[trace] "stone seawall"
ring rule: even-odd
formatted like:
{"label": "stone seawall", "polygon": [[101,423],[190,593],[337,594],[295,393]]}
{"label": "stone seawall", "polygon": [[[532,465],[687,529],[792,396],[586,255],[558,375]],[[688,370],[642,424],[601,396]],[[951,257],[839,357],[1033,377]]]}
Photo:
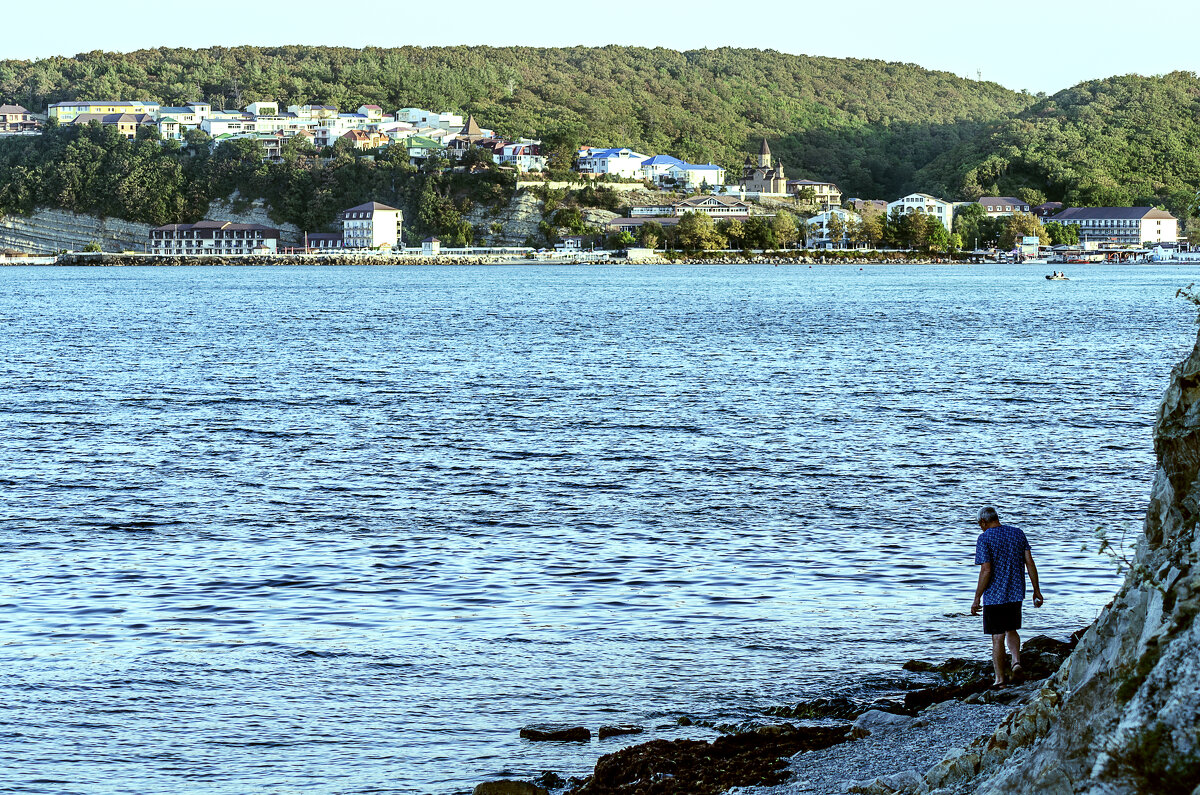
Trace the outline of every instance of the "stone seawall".
{"label": "stone seawall", "polygon": [[[530,262],[522,258],[505,258],[474,256],[440,256],[436,257],[400,256],[377,253],[368,254],[254,255],[165,256],[131,253],[71,253],[58,256],[53,264],[64,266],[169,266],[178,267],[201,266],[328,266],[365,265],[382,266],[443,265],[525,264]],[[26,264],[19,260],[13,260],[11,264]]]}
{"label": "stone seawall", "polygon": [[[141,223],[74,213],[63,210],[42,208],[27,216],[0,216],[0,250],[9,249],[32,254],[53,254],[59,251],[80,251],[92,243],[98,243],[105,252],[145,251],[151,225]],[[244,223],[261,224],[281,229],[281,246],[297,246],[302,244],[302,233],[294,226],[273,222],[259,201],[237,209],[225,202],[213,202],[207,215],[208,219]]]}

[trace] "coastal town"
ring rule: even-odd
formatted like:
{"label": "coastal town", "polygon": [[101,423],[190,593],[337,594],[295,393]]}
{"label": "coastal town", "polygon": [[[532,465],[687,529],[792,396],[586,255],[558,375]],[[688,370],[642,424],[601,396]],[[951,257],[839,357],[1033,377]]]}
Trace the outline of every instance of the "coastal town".
{"label": "coastal town", "polygon": [[830,251],[908,250],[1055,262],[1120,261],[1182,257],[1188,248],[1176,216],[1155,207],[1066,207],[1060,202],[1031,203],[1014,196],[986,196],[959,202],[917,191],[897,198],[847,197],[834,182],[790,177],[765,138],[736,171],[711,163],[691,163],[667,153],[647,154],[625,147],[579,146],[568,162],[553,163],[540,139],[508,139],[480,126],[473,115],[408,107],[389,112],[377,105],[362,105],[347,113],[332,105],[289,105],[257,100],[240,110],[219,109],[201,101],[174,108],[149,101],[71,101],[50,104],[44,116],[17,105],[0,105],[0,136],[39,136],[49,127],[98,125],[132,141],[146,136],[187,146],[215,147],[226,141],[251,141],[264,162],[281,162],[288,146],[326,155],[338,150],[367,158],[398,147],[413,167],[463,171],[483,159],[514,175],[522,186],[552,185],[551,170],[570,172],[571,184],[640,189],[626,195],[654,198],[647,202],[632,198],[591,228],[553,228],[542,245],[444,247],[438,237],[406,238],[403,210],[374,201],[341,210],[333,230],[305,230],[294,245],[282,245],[280,229],[264,224],[218,219],[162,225],[150,230],[142,252],[159,256],[180,256],[380,252],[428,258],[448,254],[492,256],[576,256],[607,250],[653,253],[657,249],[740,251],[795,248]]}

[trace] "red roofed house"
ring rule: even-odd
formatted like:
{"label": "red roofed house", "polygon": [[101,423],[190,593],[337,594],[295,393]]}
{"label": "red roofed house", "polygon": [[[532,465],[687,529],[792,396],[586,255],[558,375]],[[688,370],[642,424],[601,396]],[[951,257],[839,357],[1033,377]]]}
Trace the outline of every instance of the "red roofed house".
{"label": "red roofed house", "polygon": [[347,132],[342,135],[340,139],[349,141],[357,150],[374,149],[379,148],[390,144],[390,139],[386,134],[375,131],[367,131],[354,129]]}

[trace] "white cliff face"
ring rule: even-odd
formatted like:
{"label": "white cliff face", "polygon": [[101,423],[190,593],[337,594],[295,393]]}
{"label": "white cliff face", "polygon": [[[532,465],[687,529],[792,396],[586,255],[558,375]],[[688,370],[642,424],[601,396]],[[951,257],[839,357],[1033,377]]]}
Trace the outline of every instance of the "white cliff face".
{"label": "white cliff face", "polygon": [[151,226],[117,219],[105,219],[87,215],[80,215],[63,210],[41,209],[29,216],[0,216],[0,249],[12,249],[33,254],[52,254],[64,250],[81,250],[94,241],[99,243],[105,251],[116,252],[129,250],[144,251]]}
{"label": "white cliff face", "polygon": [[[93,242],[99,243],[105,252],[145,251],[151,225],[118,219],[79,214],[57,209],[39,209],[30,216],[0,216],[0,250],[11,249],[32,254],[53,254],[59,251],[80,251]],[[279,224],[271,220],[261,202],[256,201],[237,211],[228,203],[219,201],[211,203],[207,218],[214,220],[222,220],[237,223],[254,223],[279,228],[281,232],[280,244],[284,246],[301,245],[302,234],[296,227],[286,224]]]}
{"label": "white cliff face", "polygon": [[1200,513],[1200,338],[1188,359],[1176,366],[1158,414],[1154,435],[1158,464],[1143,536],[1124,586],[1036,699],[1011,715],[989,739],[953,753],[926,775],[926,791],[975,792],[988,794],[1091,795],[1200,795],[1200,623],[1195,620],[1200,608],[1200,540],[1196,531]]}

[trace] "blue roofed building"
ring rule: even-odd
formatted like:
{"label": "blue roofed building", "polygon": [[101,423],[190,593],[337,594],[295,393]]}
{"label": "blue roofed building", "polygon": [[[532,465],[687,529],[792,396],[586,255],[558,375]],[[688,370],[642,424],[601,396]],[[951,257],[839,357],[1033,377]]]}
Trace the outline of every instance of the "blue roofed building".
{"label": "blue roofed building", "polygon": [[578,150],[576,168],[579,173],[596,175],[607,174],[629,178],[639,178],[642,164],[649,159],[648,156],[637,153],[627,148],[596,149],[586,147]]}

